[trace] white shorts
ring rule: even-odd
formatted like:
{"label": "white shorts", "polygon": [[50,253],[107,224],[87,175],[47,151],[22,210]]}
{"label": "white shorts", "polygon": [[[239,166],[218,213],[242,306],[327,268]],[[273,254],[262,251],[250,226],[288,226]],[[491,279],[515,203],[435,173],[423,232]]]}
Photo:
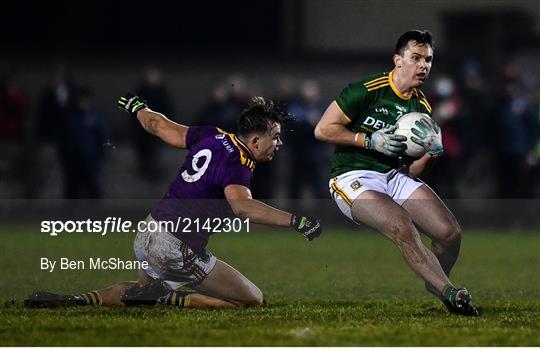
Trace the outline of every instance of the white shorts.
{"label": "white shorts", "polygon": [[[161,279],[165,282],[174,290],[187,285],[200,283],[211,271],[214,267],[217,259],[209,251],[205,251],[205,256],[197,255],[191,248],[164,229],[160,229],[160,231],[154,232],[149,231],[143,232],[139,231],[136,236],[134,243],[134,249],[137,259],[142,262],[144,261],[148,262],[149,267],[143,270],[153,279]],[[156,221],[149,215],[145,222]]]}
{"label": "white shorts", "polygon": [[386,194],[392,198],[400,207],[411,195],[416,189],[424,184],[421,180],[411,178],[399,170],[393,170],[387,173],[365,170],[357,170],[347,172],[333,178],[329,182],[329,187],[332,197],[342,212],[350,219],[354,221],[351,214],[351,210],[352,202],[364,191],[371,190]]}

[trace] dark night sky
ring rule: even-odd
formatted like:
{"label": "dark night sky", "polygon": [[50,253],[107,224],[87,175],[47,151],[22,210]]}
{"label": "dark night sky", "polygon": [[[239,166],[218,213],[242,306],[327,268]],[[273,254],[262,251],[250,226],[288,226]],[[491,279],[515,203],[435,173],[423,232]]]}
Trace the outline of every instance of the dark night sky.
{"label": "dark night sky", "polygon": [[0,32],[4,48],[26,52],[50,48],[56,50],[126,49],[133,50],[139,47],[168,46],[173,49],[186,47],[197,50],[211,46],[215,48],[240,49],[244,47],[270,49],[278,47],[280,38],[280,1],[229,1],[211,2],[161,1],[101,1],[79,0],[75,1],[15,1],[3,4],[0,16]]}

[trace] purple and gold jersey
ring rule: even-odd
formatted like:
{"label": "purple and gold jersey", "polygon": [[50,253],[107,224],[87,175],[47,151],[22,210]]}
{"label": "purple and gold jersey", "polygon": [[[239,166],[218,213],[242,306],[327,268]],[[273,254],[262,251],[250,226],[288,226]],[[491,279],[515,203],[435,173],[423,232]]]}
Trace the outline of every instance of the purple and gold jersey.
{"label": "purple and gold jersey", "polygon": [[[250,150],[236,135],[225,132],[218,128],[205,126],[199,127],[189,127],[186,137],[186,146],[189,152],[177,176],[164,196],[152,213],[152,217],[158,221],[177,222],[178,218],[201,219],[220,217],[230,215],[231,211],[225,199],[224,190],[228,185],[235,184],[250,188],[255,164],[254,158]],[[195,250],[201,251],[205,247],[212,232],[207,229],[197,231],[192,228],[187,231],[180,225],[178,231],[171,231],[174,235]]]}

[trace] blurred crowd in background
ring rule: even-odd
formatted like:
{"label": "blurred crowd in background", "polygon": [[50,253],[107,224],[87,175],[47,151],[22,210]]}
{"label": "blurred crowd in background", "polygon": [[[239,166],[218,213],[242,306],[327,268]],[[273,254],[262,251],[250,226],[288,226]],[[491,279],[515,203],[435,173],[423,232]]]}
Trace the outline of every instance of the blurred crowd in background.
{"label": "blurred crowd in background", "polygon": [[330,199],[327,187],[333,146],[316,141],[312,131],[326,108],[347,84],[393,67],[392,54],[397,37],[409,29],[429,29],[435,38],[434,66],[423,90],[432,106],[434,118],[442,127],[445,155],[423,177],[444,199],[540,198],[540,58],[540,8],[538,0],[453,0],[443,1],[407,0],[273,0],[220,2],[164,2],[79,0],[75,2],[48,2],[28,0],[5,2],[0,23],[3,53],[0,59],[0,199],[62,198],[159,199],[180,167],[186,151],[170,147],[144,131],[138,122],[115,108],[117,96],[131,91],[146,99],[151,107],[176,121],[190,125],[210,124],[234,132],[236,118],[251,96],[260,95],[277,100],[297,121],[285,127],[283,148],[272,163],[256,165],[253,191],[255,197],[276,200],[320,198]]}
{"label": "blurred crowd in background", "polygon": [[[464,59],[460,75],[433,73],[424,89],[433,108],[434,119],[441,125],[445,154],[423,178],[444,198],[540,198],[540,118],[539,107],[540,93],[538,77],[525,73],[510,63],[499,72],[487,72],[478,61]],[[0,84],[0,138],[1,148],[0,175],[4,182],[19,184],[23,189],[17,193],[5,193],[10,187],[3,186],[3,197],[39,198],[45,195],[40,188],[40,176],[53,168],[60,168],[63,198],[108,198],[102,187],[106,181],[123,179],[107,177],[103,170],[108,152],[117,146],[110,141],[111,131],[107,116],[95,108],[94,90],[98,86],[89,86],[79,79],[76,73],[59,68],[51,72],[49,83],[40,88],[40,94],[30,97],[16,76],[3,71]],[[236,118],[252,95],[262,95],[278,101],[284,109],[296,117],[296,121],[285,128],[283,153],[271,164],[257,164],[253,191],[255,197],[270,199],[328,198],[327,184],[332,146],[314,140],[313,129],[331,100],[322,100],[318,79],[298,80],[286,75],[281,76],[271,90],[265,90],[240,72],[226,77],[216,83],[191,124],[217,126],[234,133]],[[154,184],[156,192],[165,191],[166,183],[174,178],[174,173],[163,173],[164,166],[158,139],[145,132],[136,121],[131,130],[123,130],[136,156],[136,173],[123,173],[122,176],[133,176]],[[140,82],[130,90],[146,99],[151,107],[177,121],[174,99],[168,86],[167,73],[154,66],[141,71]],[[46,144],[54,150],[56,161],[48,161],[44,166],[31,166],[32,160]],[[502,86],[490,86],[484,77],[488,74],[501,74]],[[28,115],[33,102],[36,115]],[[175,166],[180,168],[180,158]],[[362,77],[351,77],[351,81]]]}

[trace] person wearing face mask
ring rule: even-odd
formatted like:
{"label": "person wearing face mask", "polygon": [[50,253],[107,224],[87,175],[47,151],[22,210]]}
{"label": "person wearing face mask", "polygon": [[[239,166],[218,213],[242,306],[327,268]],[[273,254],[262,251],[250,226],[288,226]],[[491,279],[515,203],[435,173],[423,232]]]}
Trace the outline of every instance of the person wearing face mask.
{"label": "person wearing face mask", "polygon": [[[387,237],[396,244],[409,267],[425,281],[427,290],[439,298],[451,313],[472,316],[480,315],[471,301],[471,294],[467,289],[454,286],[449,279],[450,272],[460,254],[461,228],[455,217],[435,193],[425,184],[416,178],[444,151],[439,126],[430,118],[423,124],[417,124],[412,131],[418,137],[411,137],[412,141],[420,145],[426,150],[426,154],[417,159],[404,155],[406,136],[394,134],[399,117],[413,111],[432,115],[432,108],[420,89],[429,75],[433,61],[433,40],[430,31],[410,30],[401,35],[397,42],[393,56],[394,67],[391,71],[375,74],[345,87],[337,99],[330,104],[315,128],[315,138],[335,145],[329,187],[332,197],[344,215],[358,224],[363,223]],[[419,228],[433,240],[430,250],[421,241]]]}

